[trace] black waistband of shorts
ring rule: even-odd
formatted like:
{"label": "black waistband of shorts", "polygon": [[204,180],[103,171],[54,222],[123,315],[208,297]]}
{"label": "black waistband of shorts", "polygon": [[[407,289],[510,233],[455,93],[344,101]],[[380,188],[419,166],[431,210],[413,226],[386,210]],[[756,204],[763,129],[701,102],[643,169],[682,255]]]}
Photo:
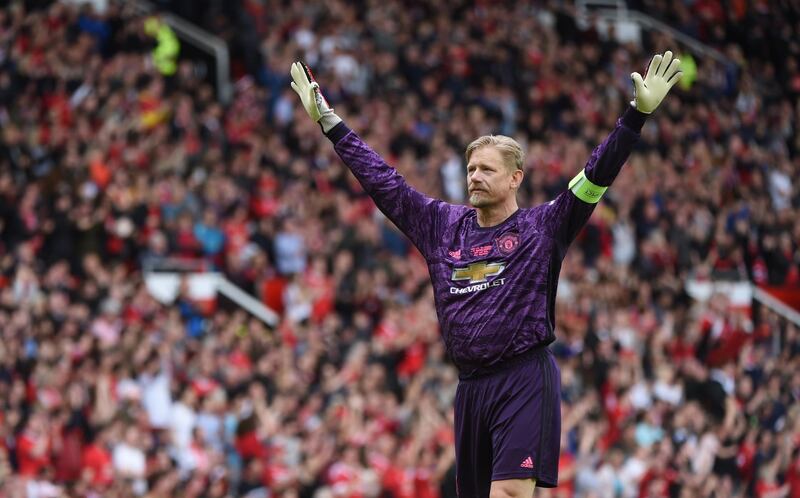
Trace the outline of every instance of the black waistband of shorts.
{"label": "black waistband of shorts", "polygon": [[548,345],[544,344],[532,348],[513,357],[501,361],[495,364],[478,368],[469,372],[459,371],[459,381],[468,381],[488,377],[492,375],[512,369],[517,366],[526,363],[532,359],[545,356],[549,354],[549,350]]}

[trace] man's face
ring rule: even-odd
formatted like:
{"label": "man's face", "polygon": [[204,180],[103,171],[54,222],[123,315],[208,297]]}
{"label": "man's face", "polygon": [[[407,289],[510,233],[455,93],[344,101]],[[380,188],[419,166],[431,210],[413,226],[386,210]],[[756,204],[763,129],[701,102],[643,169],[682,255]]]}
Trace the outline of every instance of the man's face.
{"label": "man's face", "polygon": [[487,145],[474,150],[467,166],[467,182],[470,204],[477,208],[483,208],[501,204],[509,197],[513,197],[522,175],[521,171],[511,172],[510,168],[506,165],[500,152],[495,146]]}

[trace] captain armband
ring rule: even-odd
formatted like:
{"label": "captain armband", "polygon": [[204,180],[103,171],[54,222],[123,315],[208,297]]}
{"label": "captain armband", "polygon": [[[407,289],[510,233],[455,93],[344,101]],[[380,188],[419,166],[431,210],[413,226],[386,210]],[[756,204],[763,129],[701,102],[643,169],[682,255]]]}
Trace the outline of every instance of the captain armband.
{"label": "captain armband", "polygon": [[583,169],[569,182],[569,188],[577,198],[587,203],[596,204],[601,198],[607,189],[609,187],[600,186],[593,183],[586,177]]}

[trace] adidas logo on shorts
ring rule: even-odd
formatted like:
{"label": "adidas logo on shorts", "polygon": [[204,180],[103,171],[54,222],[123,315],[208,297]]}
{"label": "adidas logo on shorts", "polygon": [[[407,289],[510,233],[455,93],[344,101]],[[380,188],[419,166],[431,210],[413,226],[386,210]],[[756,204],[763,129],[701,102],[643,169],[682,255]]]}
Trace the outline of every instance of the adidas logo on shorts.
{"label": "adidas logo on shorts", "polygon": [[520,467],[529,469],[533,469],[533,463],[532,459],[529,455],[521,464]]}

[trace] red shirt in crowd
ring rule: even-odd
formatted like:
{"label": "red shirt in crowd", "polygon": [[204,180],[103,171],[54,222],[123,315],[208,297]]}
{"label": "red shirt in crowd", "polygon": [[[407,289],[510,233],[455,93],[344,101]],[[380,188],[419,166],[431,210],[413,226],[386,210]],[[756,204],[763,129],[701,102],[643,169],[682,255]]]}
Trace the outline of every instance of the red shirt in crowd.
{"label": "red shirt in crowd", "polygon": [[790,489],[789,498],[800,498],[800,454],[792,462],[787,471],[786,479]]}
{"label": "red shirt in crowd", "polygon": [[433,480],[433,472],[427,468],[417,468],[414,472],[414,498],[439,498],[439,492]]}
{"label": "red shirt in crowd", "polygon": [[91,484],[100,487],[105,487],[113,482],[113,471],[112,458],[110,452],[101,445],[93,443],[84,448],[81,459],[81,463],[84,473],[88,471],[91,478]]}
{"label": "red shirt in crowd", "polygon": [[17,456],[19,468],[19,475],[25,477],[34,477],[45,467],[49,465],[49,444],[42,435],[34,436],[27,432],[17,440]]}
{"label": "red shirt in crowd", "polygon": [[267,452],[265,447],[259,440],[255,430],[236,436],[235,447],[240,456],[245,460],[253,458],[267,458]]}
{"label": "red shirt in crowd", "polygon": [[759,479],[756,485],[756,498],[764,498],[780,490],[783,487],[776,482],[767,482],[763,480]]}
{"label": "red shirt in crowd", "polygon": [[[359,478],[358,469],[344,462],[337,462],[332,465],[328,471],[328,481],[334,492],[334,496],[348,498],[364,498],[358,491],[356,484]],[[346,493],[344,490],[348,490]]]}

